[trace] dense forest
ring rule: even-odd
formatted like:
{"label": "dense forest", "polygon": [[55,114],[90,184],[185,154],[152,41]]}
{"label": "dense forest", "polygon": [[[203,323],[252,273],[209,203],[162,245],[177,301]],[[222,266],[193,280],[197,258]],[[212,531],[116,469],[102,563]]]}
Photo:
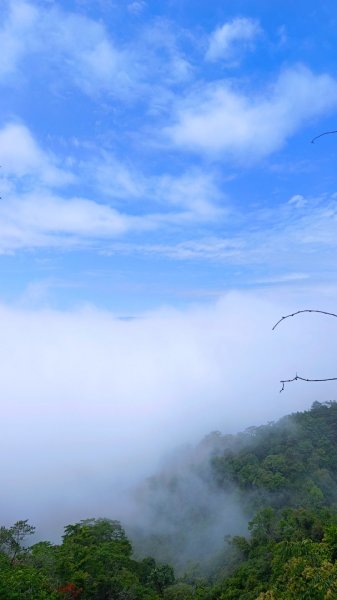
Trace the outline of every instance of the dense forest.
{"label": "dense forest", "polygon": [[[44,541],[29,545],[29,536],[34,533],[34,527],[24,520],[0,529],[0,599],[8,600],[82,599],[87,600],[223,600],[231,599],[256,600],[337,599],[337,402],[320,404],[316,402],[309,411],[292,414],[275,423],[249,429],[236,435],[209,434],[183,461],[184,467],[171,468],[148,481],[142,491],[143,504],[152,502],[156,508],[156,520],[166,522],[166,529],[146,531],[147,526],[125,530],[119,522],[108,519],[89,519],[65,527],[62,543],[54,544]],[[189,557],[187,539],[204,550]],[[235,516],[230,533],[225,524],[226,511]],[[211,539],[217,533],[217,545],[207,545],[207,534]],[[167,556],[172,558],[171,565],[163,561]],[[180,560],[180,549],[185,558]]]}

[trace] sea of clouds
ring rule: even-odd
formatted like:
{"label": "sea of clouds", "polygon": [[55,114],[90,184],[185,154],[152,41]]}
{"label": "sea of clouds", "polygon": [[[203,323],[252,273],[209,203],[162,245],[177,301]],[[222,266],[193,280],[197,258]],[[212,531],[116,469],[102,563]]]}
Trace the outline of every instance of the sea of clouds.
{"label": "sea of clouds", "polygon": [[4,525],[19,519],[30,519],[45,537],[61,535],[63,525],[83,518],[104,516],[128,520],[130,490],[161,467],[167,455],[182,444],[195,444],[210,431],[234,432],[278,418],[290,412],[309,408],[312,402],[337,399],[337,382],[318,384],[293,382],[281,394],[279,380],[298,374],[305,377],[337,377],[337,319],[320,315],[301,315],[281,323],[274,332],[271,327],[282,315],[303,308],[337,309],[337,288],[293,290],[283,287],[256,291],[232,291],[212,303],[187,307],[183,309],[163,307],[126,321],[111,313],[90,307],[70,311],[32,310],[4,305],[0,307],[1,342],[0,346],[1,448],[1,513]]}

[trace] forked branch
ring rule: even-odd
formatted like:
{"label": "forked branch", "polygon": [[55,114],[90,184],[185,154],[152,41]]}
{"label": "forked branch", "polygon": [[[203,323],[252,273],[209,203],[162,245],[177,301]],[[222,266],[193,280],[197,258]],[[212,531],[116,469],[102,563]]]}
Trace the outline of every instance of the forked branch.
{"label": "forked branch", "polygon": [[[325,311],[314,309],[303,309],[305,310],[300,310],[290,314],[284,316],[273,326],[272,330],[275,330],[278,325],[285,320],[291,317],[304,313],[317,313],[329,316],[336,317],[337,319],[337,314]],[[285,384],[288,383],[299,380],[307,382],[318,382],[337,381],[337,377],[329,378],[315,379],[309,378],[305,378],[300,376],[296,373],[295,377],[285,380],[280,380],[281,385],[280,393],[285,389]]]}

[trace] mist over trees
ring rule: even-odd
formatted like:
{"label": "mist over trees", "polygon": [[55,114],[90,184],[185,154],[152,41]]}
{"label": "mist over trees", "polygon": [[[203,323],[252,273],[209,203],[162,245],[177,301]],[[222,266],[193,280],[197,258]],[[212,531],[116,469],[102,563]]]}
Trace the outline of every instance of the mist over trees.
{"label": "mist over trees", "polygon": [[[109,519],[88,519],[66,526],[60,545],[43,540],[28,546],[28,540],[35,528],[25,520],[0,529],[0,597],[9,600],[81,599],[86,600],[212,600],[240,599],[247,600],[323,600],[337,596],[337,402],[323,403],[315,402],[310,411],[292,414],[275,423],[251,428],[237,435],[210,434],[193,450],[182,452],[167,469],[144,484],[143,494],[153,508],[158,523],[162,517],[162,530],[151,530],[149,516],[144,513],[144,526],[141,534],[129,527],[128,534],[119,522]],[[216,494],[220,505],[232,497],[240,507],[240,514],[248,526],[246,533],[231,531],[229,536],[221,511],[216,514]],[[209,538],[206,552],[187,554],[193,545],[205,539]],[[214,530],[214,517],[222,538],[222,546],[210,543]],[[175,568],[157,557],[171,554]],[[198,485],[205,492],[202,501],[195,494]],[[189,546],[185,543],[189,535],[194,542]],[[184,506],[189,488],[191,500]],[[211,492],[208,506],[206,488]]]}

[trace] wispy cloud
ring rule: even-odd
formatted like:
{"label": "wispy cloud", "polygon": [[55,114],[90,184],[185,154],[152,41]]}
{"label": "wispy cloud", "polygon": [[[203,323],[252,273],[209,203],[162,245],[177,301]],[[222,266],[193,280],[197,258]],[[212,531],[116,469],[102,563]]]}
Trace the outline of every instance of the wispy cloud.
{"label": "wispy cloud", "polygon": [[[255,269],[278,269],[278,280],[294,269],[308,276],[331,270],[335,255],[337,234],[337,209],[335,195],[316,198],[307,198],[300,194],[294,194],[281,205],[266,209],[246,209],[244,213],[229,200],[220,185],[221,181],[215,172],[193,169],[174,175],[168,173],[146,176],[134,165],[120,161],[113,154],[103,151],[86,162],[74,163],[74,172],[62,168],[62,162],[40,145],[26,126],[12,122],[0,129],[0,156],[4,178],[3,197],[0,203],[0,253],[14,252],[26,248],[85,248],[93,246],[101,252],[152,256],[156,255],[182,261],[209,261]],[[80,180],[86,193],[55,192],[54,187],[63,189],[66,184],[78,185]],[[196,234],[194,226],[200,227]]]}
{"label": "wispy cloud", "polygon": [[244,51],[253,47],[253,43],[261,33],[261,28],[258,22],[253,19],[241,17],[227,22],[213,31],[210,37],[207,51],[205,56],[206,60],[213,62],[219,60],[226,62],[238,61]]}
{"label": "wispy cloud", "polygon": [[171,244],[161,243],[134,244],[130,243],[119,243],[115,244],[105,252],[110,253],[124,253],[128,254],[139,253],[146,255],[153,255],[164,256],[178,260],[193,260],[229,262],[239,263],[242,259],[246,244],[244,238],[229,239],[217,237],[204,238],[188,240]]}
{"label": "wispy cloud", "polygon": [[[57,3],[28,0],[6,0],[0,8],[3,18],[0,30],[4,58],[0,60],[0,79],[6,92],[8,85],[20,86],[21,100],[29,98],[28,79],[37,98],[43,81],[43,96],[51,100],[51,107],[72,133],[60,132],[58,123],[50,126],[46,112],[40,120],[35,116],[31,129],[13,113],[0,131],[1,196],[0,213],[1,252],[13,252],[26,248],[94,248],[98,252],[155,255],[183,261],[209,261],[239,266],[241,270],[267,264],[279,269],[277,279],[293,271],[311,274],[322,258],[328,269],[332,261],[336,235],[334,199],[328,196],[316,203],[289,188],[289,199],[282,208],[272,200],[264,217],[258,197],[254,211],[249,203],[250,189],[243,189],[230,198],[226,183],[231,174],[222,164],[243,170],[277,151],[311,119],[322,117],[337,109],[337,81],[326,72],[318,73],[300,65],[281,70],[278,75],[261,73],[259,88],[247,72],[236,79],[219,79],[215,67],[208,62],[238,60],[241,50],[248,49],[263,32],[257,20],[241,17],[232,19],[208,34],[203,28],[201,37],[209,42],[205,58],[204,48],[195,49],[195,30],[184,29],[168,18],[155,16],[148,4],[149,20],[132,19],[127,11],[139,11],[143,3],[125,3],[120,11],[131,25],[122,31],[99,18],[99,11],[69,10]],[[319,249],[319,257],[304,268],[305,256]],[[71,147],[70,135],[80,140],[77,147]],[[251,169],[251,186],[256,187],[256,173]],[[251,279],[263,278],[263,274],[253,272]],[[288,163],[294,168],[296,161],[290,156]],[[280,179],[280,168],[275,166],[276,178]],[[43,70],[46,80],[39,77]]]}
{"label": "wispy cloud", "polygon": [[147,80],[150,81],[154,74],[158,81],[169,88],[181,83],[188,82],[193,79],[194,69],[193,65],[181,48],[183,40],[187,37],[187,33],[178,29],[171,24],[170,21],[159,19],[145,27],[135,48],[146,63],[147,75]]}
{"label": "wispy cloud", "polygon": [[200,168],[189,169],[182,173],[154,175],[146,176],[132,165],[121,162],[109,153],[102,153],[101,160],[91,162],[86,168],[87,174],[94,179],[98,187],[107,197],[123,200],[131,206],[136,207],[140,200],[142,201],[143,212],[151,208],[155,211],[160,209],[165,220],[165,214],[180,211],[188,211],[192,217],[207,220],[217,216],[222,211],[227,210],[227,200],[226,195],[220,188],[216,172],[206,172]]}
{"label": "wispy cloud", "polygon": [[191,238],[186,234],[183,240],[174,241],[170,243],[153,243],[150,239],[146,243],[118,242],[105,250],[107,253],[136,254],[164,256],[177,261],[203,261],[225,265],[229,267],[238,267],[245,273],[244,284],[282,283],[307,279],[334,278],[334,270],[337,240],[337,202],[334,194],[330,197],[308,198],[298,195],[273,210],[251,210],[244,214],[232,209],[231,218],[222,222],[223,235],[216,234]]}
{"label": "wispy cloud", "polygon": [[77,14],[64,12],[54,9],[45,14],[46,30],[42,30],[41,34],[52,51],[56,52],[53,58],[55,66],[61,57],[62,68],[66,70],[64,75],[68,74],[71,81],[85,92],[91,94],[107,90],[122,95],[132,86],[132,78],[133,70],[129,55],[115,44],[102,23]]}
{"label": "wispy cloud", "polygon": [[134,15],[140,15],[146,9],[147,5],[147,3],[143,0],[136,0],[138,1],[130,2],[127,7],[127,8],[130,13]]}
{"label": "wispy cloud", "polygon": [[118,236],[135,227],[140,228],[145,226],[145,221],[140,224],[136,218],[120,214],[112,208],[83,198],[64,198],[52,195],[43,189],[30,194],[23,194],[9,198],[6,203],[2,202],[0,209],[0,249],[4,252],[21,248],[46,247],[82,246],[90,240]]}
{"label": "wispy cloud", "polygon": [[17,70],[17,66],[24,57],[27,52],[34,52],[38,45],[38,40],[34,39],[34,30],[38,23],[39,15],[37,8],[33,5],[24,1],[19,0],[16,2],[4,2],[0,13],[2,17],[2,26],[0,29],[0,45],[1,49],[0,60],[0,80],[5,81]]}
{"label": "wispy cloud", "polygon": [[59,166],[59,162],[53,154],[46,151],[40,147],[27,127],[21,123],[12,122],[5,125],[0,131],[0,162],[2,166],[4,175],[19,178],[37,179],[41,183],[51,186],[58,186],[73,183],[76,179],[74,175],[66,169]]}
{"label": "wispy cloud", "polygon": [[263,93],[241,91],[228,82],[216,82],[199,88],[183,100],[177,101],[176,114],[173,124],[164,129],[164,133],[175,147],[194,152],[216,156],[226,156],[236,160],[253,162],[269,155],[282,147],[289,137],[295,133],[305,122],[337,108],[337,81],[327,74],[316,74],[301,65],[283,71],[272,86],[266,88]]}
{"label": "wispy cloud", "polygon": [[122,95],[132,84],[132,64],[126,52],[116,46],[102,23],[79,14],[64,11],[52,3],[49,7],[30,2],[9,0],[6,4],[7,8],[7,15],[0,33],[2,52],[0,63],[0,77],[3,81],[11,73],[22,72],[24,63],[37,53],[43,63],[52,64],[54,71],[63,73],[59,80],[63,85],[71,83],[89,94],[108,89]]}
{"label": "wispy cloud", "polygon": [[[146,176],[136,168],[122,162],[105,151],[86,162],[73,163],[74,172],[62,168],[62,161],[42,147],[24,124],[9,123],[0,130],[0,157],[3,175],[3,197],[0,204],[0,251],[5,252],[34,247],[80,247],[96,241],[98,245],[104,244],[109,240],[134,232],[164,230],[173,226],[177,228],[198,222],[206,223],[225,215],[225,207],[220,205],[225,196],[218,188],[215,176],[194,170],[173,176],[169,174]],[[68,187],[63,193],[55,193],[54,188],[71,184],[78,186],[81,181],[88,194],[74,195]]]}
{"label": "wispy cloud", "polygon": [[[53,76],[53,87],[61,90],[73,86],[91,97],[98,97],[107,92],[113,97],[133,103],[146,96],[158,96],[165,97],[164,88],[189,78],[191,73],[191,65],[179,48],[178,37],[173,27],[163,20],[156,20],[140,29],[131,39],[121,40],[120,36],[112,34],[101,20],[88,17],[82,14],[63,9],[55,3],[44,5],[36,2],[5,0],[3,25],[0,29],[0,37],[2,52],[0,60],[0,80],[3,84],[17,81],[14,76],[19,74],[26,79],[34,79],[34,71],[24,70],[24,66],[34,55],[38,55],[37,69],[46,64]],[[128,10],[138,15],[147,5],[143,2],[129,3]]]}

